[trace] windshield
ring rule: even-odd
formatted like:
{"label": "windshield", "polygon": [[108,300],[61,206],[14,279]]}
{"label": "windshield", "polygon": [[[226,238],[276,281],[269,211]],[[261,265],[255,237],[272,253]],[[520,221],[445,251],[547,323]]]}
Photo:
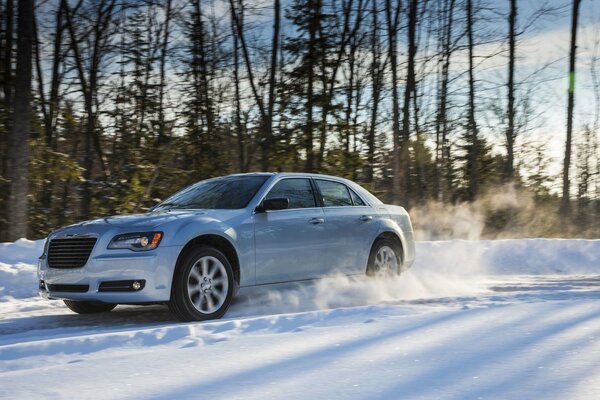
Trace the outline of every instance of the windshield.
{"label": "windshield", "polygon": [[206,180],[190,186],[176,193],[161,203],[155,206],[153,210],[181,209],[238,209],[245,208],[250,201],[268,178],[268,176],[254,176],[233,176]]}

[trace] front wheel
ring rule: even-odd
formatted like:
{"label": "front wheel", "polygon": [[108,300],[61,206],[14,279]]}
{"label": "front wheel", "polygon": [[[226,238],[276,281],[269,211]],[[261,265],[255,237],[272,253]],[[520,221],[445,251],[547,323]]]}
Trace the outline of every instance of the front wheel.
{"label": "front wheel", "polygon": [[81,301],[67,300],[63,300],[66,306],[71,310],[79,314],[92,314],[97,313],[108,312],[115,308],[118,304],[112,304],[95,301]]}
{"label": "front wheel", "polygon": [[199,246],[188,253],[181,261],[176,270],[173,281],[169,308],[181,321],[197,321],[221,318],[230,306],[232,299],[235,285],[233,270],[228,260],[223,253],[213,247],[207,246]]}
{"label": "front wheel", "polygon": [[390,276],[399,275],[401,270],[401,257],[395,245],[391,240],[384,238],[377,240],[372,247],[366,273],[369,276]]}

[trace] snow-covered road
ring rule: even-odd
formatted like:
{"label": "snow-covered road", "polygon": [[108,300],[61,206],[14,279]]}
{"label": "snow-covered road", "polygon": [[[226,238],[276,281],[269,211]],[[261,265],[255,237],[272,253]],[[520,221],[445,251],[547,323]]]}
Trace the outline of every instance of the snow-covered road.
{"label": "snow-covered road", "polygon": [[163,306],[119,307],[109,314],[93,316],[73,315],[58,302],[47,302],[35,297],[26,283],[35,279],[29,259],[40,244],[23,242],[0,248],[0,398],[188,398],[383,399],[599,399],[600,391],[600,241],[556,240],[516,240],[487,242],[422,242],[418,244],[419,260],[411,271],[392,281],[336,278],[253,293],[238,299],[222,321],[183,324],[175,321]]}

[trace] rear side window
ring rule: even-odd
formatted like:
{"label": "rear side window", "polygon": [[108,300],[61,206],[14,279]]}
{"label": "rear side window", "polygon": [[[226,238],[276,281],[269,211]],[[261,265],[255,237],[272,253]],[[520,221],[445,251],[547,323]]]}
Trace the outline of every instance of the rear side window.
{"label": "rear side window", "polygon": [[353,202],[355,206],[364,206],[366,205],[362,199],[351,189],[349,189]]}
{"label": "rear side window", "polygon": [[309,179],[301,178],[292,178],[288,179],[284,179],[280,181],[273,187],[265,198],[267,199],[278,198],[289,198],[289,208],[308,208],[315,207],[315,200],[313,191]]}
{"label": "rear side window", "polygon": [[353,205],[351,197],[347,187],[343,184],[338,182],[317,179],[316,182],[323,198],[323,202],[325,207],[345,206],[351,206]]}

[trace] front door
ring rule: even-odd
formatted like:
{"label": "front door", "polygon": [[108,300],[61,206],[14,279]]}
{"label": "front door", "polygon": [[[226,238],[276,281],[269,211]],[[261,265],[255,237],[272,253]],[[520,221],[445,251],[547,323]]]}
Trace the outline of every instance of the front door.
{"label": "front door", "polygon": [[315,194],[308,178],[283,178],[274,185],[265,198],[289,198],[289,208],[284,210],[275,210],[254,214],[256,261],[256,284],[262,284],[284,282],[315,278],[322,275],[324,266],[322,254],[327,243],[324,212],[316,203]]}

